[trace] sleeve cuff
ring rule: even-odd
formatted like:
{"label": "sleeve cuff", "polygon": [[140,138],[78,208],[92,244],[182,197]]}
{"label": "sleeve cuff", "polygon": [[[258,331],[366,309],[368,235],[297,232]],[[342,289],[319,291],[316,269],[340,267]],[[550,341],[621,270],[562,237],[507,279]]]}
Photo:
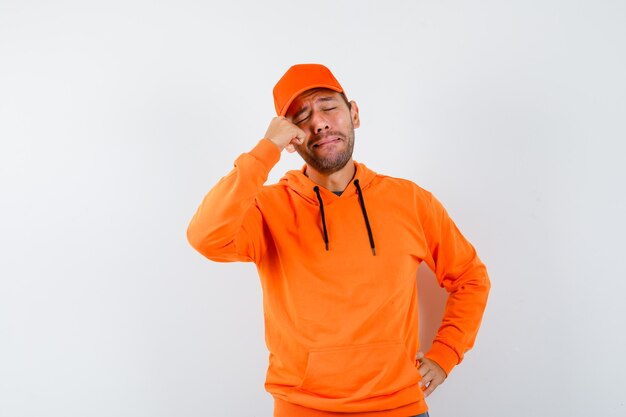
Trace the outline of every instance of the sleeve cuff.
{"label": "sleeve cuff", "polygon": [[248,153],[266,166],[268,172],[276,165],[280,159],[280,151],[274,143],[267,139],[261,139],[258,144]]}
{"label": "sleeve cuff", "polygon": [[434,341],[431,348],[424,356],[434,361],[446,372],[446,375],[449,375],[452,370],[460,361],[458,356],[454,350],[446,345],[440,342]]}

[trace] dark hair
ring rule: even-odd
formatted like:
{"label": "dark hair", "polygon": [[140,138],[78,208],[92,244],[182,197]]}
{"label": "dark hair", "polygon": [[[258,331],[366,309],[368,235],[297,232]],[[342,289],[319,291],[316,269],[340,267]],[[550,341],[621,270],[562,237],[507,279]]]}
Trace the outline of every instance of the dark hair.
{"label": "dark hair", "polygon": [[351,104],[348,100],[344,92],[341,92],[340,94],[342,98],[350,110],[351,110]]}

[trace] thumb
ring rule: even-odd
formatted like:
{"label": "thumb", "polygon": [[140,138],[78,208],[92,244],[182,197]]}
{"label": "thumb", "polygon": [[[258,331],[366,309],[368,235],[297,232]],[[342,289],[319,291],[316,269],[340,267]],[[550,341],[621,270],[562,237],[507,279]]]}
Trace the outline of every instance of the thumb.
{"label": "thumb", "polygon": [[306,134],[302,129],[298,128],[296,134],[296,139],[301,145],[306,137]]}

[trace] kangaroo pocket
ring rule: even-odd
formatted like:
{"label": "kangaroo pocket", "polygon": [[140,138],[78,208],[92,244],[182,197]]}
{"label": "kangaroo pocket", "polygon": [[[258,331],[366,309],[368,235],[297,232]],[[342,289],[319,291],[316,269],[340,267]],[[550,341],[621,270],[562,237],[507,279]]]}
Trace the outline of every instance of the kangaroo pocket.
{"label": "kangaroo pocket", "polygon": [[332,399],[343,399],[344,404],[378,396],[393,394],[419,382],[420,375],[415,365],[415,360],[410,358],[403,342],[387,342],[373,344],[310,350],[305,375],[298,390],[308,392],[317,396]]}

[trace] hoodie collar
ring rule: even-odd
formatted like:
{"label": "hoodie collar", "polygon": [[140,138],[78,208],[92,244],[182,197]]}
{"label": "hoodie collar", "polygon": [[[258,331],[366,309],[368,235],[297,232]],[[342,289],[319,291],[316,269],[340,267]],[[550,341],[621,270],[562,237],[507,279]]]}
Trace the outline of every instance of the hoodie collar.
{"label": "hoodie collar", "polygon": [[[356,169],[355,175],[348,184],[341,197],[337,196],[331,191],[320,186],[319,189],[325,204],[329,205],[341,198],[347,197],[358,194],[354,182],[358,178],[361,189],[367,189],[377,174],[361,163],[353,161]],[[317,184],[304,174],[307,165],[305,165],[299,170],[293,170],[289,171],[281,178],[280,183],[286,185],[307,200],[314,204],[318,205],[318,200],[314,189]]]}

